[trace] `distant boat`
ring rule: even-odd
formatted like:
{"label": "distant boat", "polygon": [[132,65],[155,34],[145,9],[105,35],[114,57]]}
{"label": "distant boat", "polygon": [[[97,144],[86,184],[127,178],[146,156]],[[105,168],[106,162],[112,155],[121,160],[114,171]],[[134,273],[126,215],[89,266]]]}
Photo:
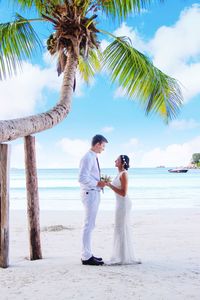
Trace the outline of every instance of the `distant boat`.
{"label": "distant boat", "polygon": [[172,169],[169,169],[168,172],[175,173],[184,173],[188,172],[188,169],[184,168],[176,168]]}

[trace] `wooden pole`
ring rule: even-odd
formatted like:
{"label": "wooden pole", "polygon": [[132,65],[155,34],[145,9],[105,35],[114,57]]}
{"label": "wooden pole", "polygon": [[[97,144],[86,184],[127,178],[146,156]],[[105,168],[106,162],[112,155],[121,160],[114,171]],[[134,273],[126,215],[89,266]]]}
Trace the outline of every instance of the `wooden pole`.
{"label": "wooden pole", "polygon": [[0,267],[7,268],[9,265],[9,177],[10,157],[10,146],[7,144],[0,144]]}
{"label": "wooden pole", "polygon": [[37,175],[36,160],[35,141],[35,137],[31,136],[27,136],[24,138],[25,156],[26,176],[27,198],[27,204],[28,222],[30,249],[30,259],[33,260],[41,259],[42,257],[40,238],[40,233],[39,210],[39,203],[38,184]]}

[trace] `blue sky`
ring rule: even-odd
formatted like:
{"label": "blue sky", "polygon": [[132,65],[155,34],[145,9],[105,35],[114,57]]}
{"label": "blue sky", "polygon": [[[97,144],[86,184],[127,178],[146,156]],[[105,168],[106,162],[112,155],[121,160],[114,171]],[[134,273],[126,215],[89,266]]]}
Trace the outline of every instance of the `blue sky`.
{"label": "blue sky", "polygon": [[[78,74],[77,81],[77,91],[73,98],[72,109],[65,121],[52,129],[36,135],[37,147],[37,160],[39,168],[59,168],[78,167],[80,158],[90,146],[91,137],[97,133],[105,135],[109,142],[104,153],[99,157],[102,167],[114,167],[114,161],[119,154],[126,154],[130,156],[132,167],[180,166],[188,165],[193,153],[200,152],[200,119],[199,115],[200,109],[200,7],[199,1],[175,0],[166,0],[164,4],[156,3],[139,15],[129,17],[125,23],[121,24],[108,22],[105,18],[99,19],[99,26],[105,30],[109,30],[119,36],[126,35],[130,37],[135,48],[148,55],[153,60],[154,64],[166,73],[178,79],[183,88],[184,104],[178,117],[167,126],[160,117],[153,115],[146,117],[144,111],[137,101],[127,99],[117,85],[111,85],[108,75],[104,72],[96,76],[89,86],[85,85]],[[23,72],[17,76],[0,83],[0,119],[7,119],[30,115],[39,112],[45,111],[55,104],[58,98],[62,78],[58,78],[55,69],[55,63],[48,55],[45,49],[31,60],[24,62]],[[11,166],[23,168],[24,164],[23,139],[12,142]],[[0,2],[1,22],[8,20],[15,10]],[[44,42],[50,29],[38,26],[40,37]],[[110,42],[109,38],[101,35],[102,48]]]}

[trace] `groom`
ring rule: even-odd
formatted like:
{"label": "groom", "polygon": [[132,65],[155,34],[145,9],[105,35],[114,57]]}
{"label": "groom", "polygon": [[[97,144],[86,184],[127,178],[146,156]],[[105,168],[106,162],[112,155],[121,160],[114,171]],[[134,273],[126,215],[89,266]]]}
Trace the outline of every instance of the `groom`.
{"label": "groom", "polygon": [[107,139],[101,135],[95,135],[92,139],[91,148],[83,157],[81,160],[80,165],[79,180],[81,188],[81,196],[85,211],[85,217],[83,229],[82,240],[82,258],[81,260],[83,265],[104,265],[102,258],[98,258],[93,256],[91,248],[91,233],[95,226],[95,222],[100,200],[100,192],[105,186],[105,182],[100,180],[100,169],[97,154],[101,153],[105,148],[106,143],[108,143]]}

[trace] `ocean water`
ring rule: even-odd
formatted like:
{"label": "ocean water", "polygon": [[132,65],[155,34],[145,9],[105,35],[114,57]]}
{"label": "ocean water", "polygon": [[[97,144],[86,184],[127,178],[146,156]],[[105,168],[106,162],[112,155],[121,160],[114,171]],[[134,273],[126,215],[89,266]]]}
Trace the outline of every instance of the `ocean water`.
{"label": "ocean water", "polygon": [[[186,173],[169,173],[166,168],[134,168],[129,170],[129,195],[132,200],[134,210],[153,209],[180,208],[200,208],[200,170],[190,170]],[[38,178],[40,205],[40,210],[82,210],[82,204],[80,200],[80,190],[78,180],[78,169],[38,169]],[[10,205],[11,209],[21,209],[26,210],[26,199],[25,176],[25,171],[21,169],[12,169],[10,179]],[[113,210],[115,205],[115,199],[114,194],[110,189],[105,188],[101,196],[100,210]],[[113,179],[117,172],[117,168],[111,169],[102,169],[102,174],[110,175]]]}

